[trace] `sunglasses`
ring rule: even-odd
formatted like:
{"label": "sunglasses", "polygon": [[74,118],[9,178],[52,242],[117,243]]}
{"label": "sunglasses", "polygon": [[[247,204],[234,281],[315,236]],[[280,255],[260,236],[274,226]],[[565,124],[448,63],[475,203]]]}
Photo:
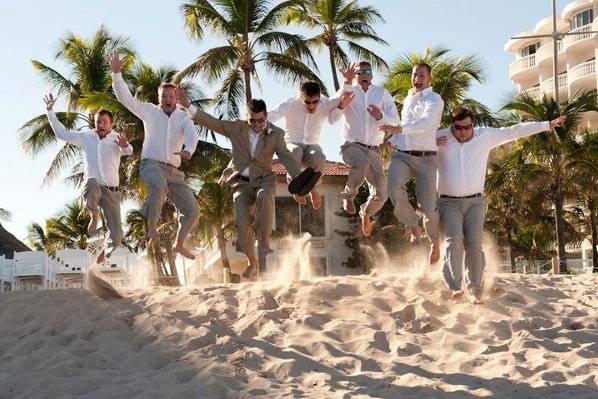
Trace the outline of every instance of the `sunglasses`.
{"label": "sunglasses", "polygon": [[470,130],[473,126],[473,122],[472,124],[466,125],[461,125],[453,124],[454,129],[459,131],[464,130]]}
{"label": "sunglasses", "polygon": [[356,72],[356,74],[361,76],[362,75],[372,75],[372,69],[361,69]]}
{"label": "sunglasses", "polygon": [[318,100],[305,100],[302,102],[306,105],[314,105],[319,103],[320,101],[320,99],[316,99]]}
{"label": "sunglasses", "polygon": [[261,124],[265,122],[267,120],[264,118],[260,118],[258,119],[252,118],[249,119],[250,124]]}

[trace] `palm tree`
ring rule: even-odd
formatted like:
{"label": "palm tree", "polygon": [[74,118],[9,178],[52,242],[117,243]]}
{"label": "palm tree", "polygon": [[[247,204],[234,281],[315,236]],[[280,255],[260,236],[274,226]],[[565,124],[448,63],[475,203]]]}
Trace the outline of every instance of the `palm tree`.
{"label": "palm tree", "polygon": [[[360,59],[366,59],[371,62],[373,67],[379,69],[387,69],[389,65],[379,56],[357,42],[367,40],[378,44],[389,45],[382,38],[378,37],[372,25],[379,22],[385,22],[379,11],[371,6],[361,7],[356,0],[307,0],[299,2],[290,9],[287,16],[287,23],[300,23],[319,32],[316,36],[307,39],[306,43],[319,51],[325,46],[328,48],[330,65],[335,89],[338,91],[340,87],[337,73],[337,69],[345,67],[349,62],[348,52]],[[341,46],[346,43],[346,50]]]}
{"label": "palm tree", "polygon": [[[63,73],[39,61],[32,60],[32,65],[41,75],[48,85],[49,90],[57,92],[57,97],[66,102],[69,111],[56,113],[59,119],[67,128],[71,129],[82,126],[93,127],[93,120],[90,114],[85,113],[79,102],[85,93],[106,91],[110,86],[110,69],[107,62],[108,54],[115,48],[131,56],[133,52],[127,45],[128,39],[121,36],[113,35],[103,25],[89,38],[84,38],[69,32],[61,40],[54,60],[67,65],[67,72]],[[49,124],[45,114],[41,114],[27,122],[20,128],[20,137],[21,145],[25,152],[33,156],[37,155],[52,146],[57,140]],[[81,160],[81,153],[78,148],[66,142],[61,148],[52,162],[44,178],[44,184],[48,183],[60,174],[63,169],[73,163],[78,164]]]}
{"label": "palm tree", "polygon": [[320,80],[309,67],[317,68],[311,52],[301,36],[283,31],[277,29],[282,16],[296,1],[283,1],[270,8],[270,0],[230,0],[224,1],[188,0],[181,7],[186,31],[193,40],[202,40],[205,27],[224,39],[226,43],[220,46],[209,49],[178,74],[176,82],[186,76],[193,76],[201,72],[209,81],[222,81],[216,95],[217,108],[224,117],[231,118],[237,117],[239,113],[239,105],[244,96],[247,103],[252,97],[251,79],[260,84],[256,66],[263,65],[267,71],[287,81],[296,82],[306,79]]}
{"label": "palm tree", "polygon": [[429,64],[432,68],[432,86],[435,92],[441,96],[445,103],[442,121],[442,125],[447,126],[451,121],[451,112],[460,107],[466,107],[474,112],[475,118],[478,124],[489,126],[498,126],[499,120],[492,115],[488,107],[477,101],[468,97],[469,90],[475,82],[482,83],[486,80],[483,72],[480,59],[474,54],[461,57],[454,57],[449,55],[450,50],[442,47],[426,48],[423,54],[413,52],[400,55],[392,66],[385,86],[394,97],[399,109],[403,108],[402,104],[411,86],[412,67],[423,62]]}
{"label": "palm tree", "polygon": [[569,237],[569,242],[575,239],[573,231],[567,231],[565,202],[576,197],[573,182],[577,178],[579,171],[575,168],[574,155],[581,145],[575,139],[578,124],[584,112],[598,111],[596,92],[587,91],[562,104],[558,104],[554,99],[545,96],[542,100],[538,101],[528,95],[522,95],[505,105],[503,109],[515,112],[521,116],[523,120],[552,120],[560,115],[564,115],[568,118],[562,128],[557,128],[555,133],[539,134],[521,141],[522,149],[526,158],[526,162],[536,168],[539,174],[535,188],[542,192],[552,208],[553,213],[559,270],[562,274],[567,272],[565,248]]}
{"label": "palm tree", "polygon": [[44,229],[40,224],[36,223],[31,223],[27,228],[27,239],[30,246],[36,251],[46,251],[48,246],[48,241],[46,233]]}
{"label": "palm tree", "polygon": [[11,218],[11,212],[3,208],[0,208],[0,221],[9,221]]}

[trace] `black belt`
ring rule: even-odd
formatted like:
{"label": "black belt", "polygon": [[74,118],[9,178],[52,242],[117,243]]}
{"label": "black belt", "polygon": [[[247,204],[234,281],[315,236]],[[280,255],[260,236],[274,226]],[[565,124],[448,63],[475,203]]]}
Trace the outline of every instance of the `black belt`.
{"label": "black belt", "polygon": [[117,186],[101,186],[104,188],[109,190],[110,191],[117,192],[119,191],[119,187]]}
{"label": "black belt", "polygon": [[483,196],[483,193],[476,193],[471,195],[465,196],[454,196],[444,195],[440,195],[440,198],[460,199],[465,198],[475,198]]}
{"label": "black belt", "polygon": [[406,153],[410,155],[417,156],[433,156],[437,155],[437,152],[435,151],[408,151],[398,150],[399,152]]}
{"label": "black belt", "polygon": [[247,182],[250,182],[250,178],[246,176],[244,176],[240,174],[238,176],[237,174],[237,179],[240,180]]}
{"label": "black belt", "polygon": [[380,147],[378,146],[367,145],[359,142],[353,142],[356,144],[369,149],[374,150],[376,150]]}

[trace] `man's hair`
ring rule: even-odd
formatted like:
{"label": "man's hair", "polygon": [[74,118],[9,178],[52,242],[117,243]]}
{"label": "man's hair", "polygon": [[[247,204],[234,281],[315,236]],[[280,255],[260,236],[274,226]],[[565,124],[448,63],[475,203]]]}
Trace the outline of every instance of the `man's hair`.
{"label": "man's hair", "polygon": [[100,115],[105,115],[109,117],[111,124],[113,121],[113,113],[106,109],[98,109],[94,114],[94,119],[97,114],[99,118]]}
{"label": "man's hair", "polygon": [[460,108],[452,112],[452,122],[459,121],[466,119],[469,117],[472,121],[472,122],[476,120],[475,119],[473,112],[468,109],[464,108]]}
{"label": "man's hair", "polygon": [[161,83],[158,89],[158,91],[161,91],[165,89],[176,89],[177,85],[174,84],[169,82],[165,82]]}
{"label": "man's hair", "polygon": [[261,99],[253,99],[248,102],[247,107],[250,112],[257,113],[263,112],[265,113],[267,112],[266,103]]}
{"label": "man's hair", "polygon": [[429,75],[431,76],[432,72],[432,67],[428,64],[424,62],[421,62],[413,66],[416,68],[422,67],[426,69]]}
{"label": "man's hair", "polygon": [[362,60],[358,62],[358,66],[361,67],[366,66],[371,68],[371,63],[369,61],[365,60]]}
{"label": "man's hair", "polygon": [[321,93],[321,89],[319,83],[315,81],[306,81],[301,84],[300,89],[301,92],[308,96],[313,96],[318,95]]}

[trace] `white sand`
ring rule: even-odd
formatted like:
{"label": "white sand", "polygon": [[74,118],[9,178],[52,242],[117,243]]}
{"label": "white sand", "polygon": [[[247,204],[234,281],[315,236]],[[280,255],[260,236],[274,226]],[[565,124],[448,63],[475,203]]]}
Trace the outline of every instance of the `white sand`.
{"label": "white sand", "polygon": [[356,398],[598,398],[598,276],[556,277],[500,275],[486,294],[486,303],[482,306],[450,301],[437,271],[427,279],[408,273],[401,275],[342,277],[288,283],[275,282],[127,291],[123,299],[105,302],[86,290],[5,293],[0,295],[0,398],[57,398],[75,396],[99,398],[233,398],[237,397]]}

